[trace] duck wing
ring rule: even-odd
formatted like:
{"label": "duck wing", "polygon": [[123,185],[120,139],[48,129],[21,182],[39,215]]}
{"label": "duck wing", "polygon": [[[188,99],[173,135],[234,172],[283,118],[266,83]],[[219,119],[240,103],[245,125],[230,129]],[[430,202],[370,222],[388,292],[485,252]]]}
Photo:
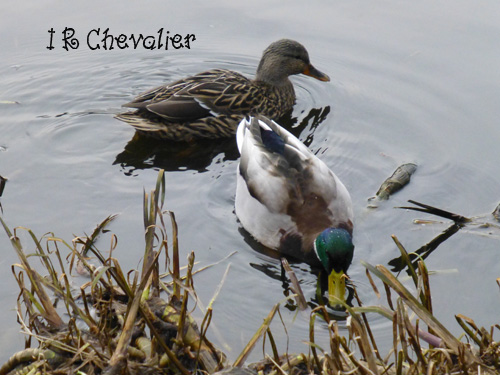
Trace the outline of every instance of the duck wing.
{"label": "duck wing", "polygon": [[141,109],[149,111],[171,122],[193,121],[201,118],[223,114],[247,114],[259,99],[258,90],[248,78],[238,73],[227,70],[215,69],[198,74],[165,86],[158,87],[143,93],[137,97],[131,102],[124,105],[126,107]]}
{"label": "duck wing", "polygon": [[241,123],[238,129],[237,140],[241,155],[239,170],[247,186],[249,193],[271,212],[289,215],[295,222],[300,221],[299,216],[307,217],[311,215],[320,216],[321,221],[331,221],[330,207],[338,194],[338,186],[342,184],[329,168],[319,159],[297,138],[280,126],[264,117],[254,117],[249,121],[245,119]]}

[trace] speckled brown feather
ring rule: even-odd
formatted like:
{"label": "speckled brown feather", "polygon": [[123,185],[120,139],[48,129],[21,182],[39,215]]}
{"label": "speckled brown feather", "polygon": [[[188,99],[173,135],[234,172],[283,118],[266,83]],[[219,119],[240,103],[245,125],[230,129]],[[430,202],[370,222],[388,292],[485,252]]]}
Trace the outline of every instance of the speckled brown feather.
{"label": "speckled brown feather", "polygon": [[[175,82],[171,85],[159,87],[142,94],[123,106],[138,109],[136,112],[119,114],[115,117],[129,124],[139,131],[158,138],[179,141],[188,141],[198,138],[206,138],[213,139],[234,136],[237,125],[245,115],[263,114],[271,118],[276,119],[284,115],[293,106],[295,99],[293,86],[281,88],[269,85],[264,82],[252,81],[238,73],[227,70],[216,69],[195,75],[184,80]],[[151,103],[166,102],[171,101],[175,107],[176,101],[171,98],[182,99],[193,102],[191,112],[195,110],[204,109],[203,115],[199,118],[189,118],[187,114],[183,115],[185,121],[179,121],[179,116],[171,116],[168,112],[160,113],[150,110]]]}

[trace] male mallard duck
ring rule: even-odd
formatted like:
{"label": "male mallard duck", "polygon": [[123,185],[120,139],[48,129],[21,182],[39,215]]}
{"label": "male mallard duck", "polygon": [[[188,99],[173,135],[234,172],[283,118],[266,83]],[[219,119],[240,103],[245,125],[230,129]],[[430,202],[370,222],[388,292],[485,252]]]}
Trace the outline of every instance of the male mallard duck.
{"label": "male mallard duck", "polygon": [[288,76],[302,73],[323,81],[329,81],[329,77],[312,66],[306,49],[297,41],[282,39],[271,44],[264,52],[258,67],[255,79],[251,80],[234,71],[219,69],[210,70],[142,93],[131,102],[123,105],[124,107],[137,108],[136,112],[116,115],[118,119],[128,123],[142,133],[159,138],[177,141],[188,141],[198,138],[220,138],[233,136],[238,124],[245,115],[261,114],[273,119],[278,119],[293,107],[295,100],[294,88]]}
{"label": "male mallard duck", "polygon": [[242,120],[237,130],[237,143],[241,156],[237,174],[237,183],[235,211],[243,227],[260,243],[283,254],[292,256],[314,266],[323,267],[328,275],[329,304],[336,305],[334,297],[345,300],[345,273],[350,265],[353,257],[354,247],[352,240],[353,222],[353,213],[350,195],[345,187],[335,174],[300,141],[288,131],[269,119],[261,116]]}

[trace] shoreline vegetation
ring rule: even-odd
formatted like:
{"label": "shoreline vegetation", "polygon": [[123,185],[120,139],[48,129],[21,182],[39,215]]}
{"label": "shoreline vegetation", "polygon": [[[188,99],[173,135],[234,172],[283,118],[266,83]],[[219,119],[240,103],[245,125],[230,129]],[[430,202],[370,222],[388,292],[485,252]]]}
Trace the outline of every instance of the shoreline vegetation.
{"label": "shoreline vegetation", "polygon": [[[296,304],[310,310],[310,327],[308,352],[295,354],[283,353],[274,340],[270,325],[282,303],[276,303],[261,326],[234,362],[230,363],[222,352],[206,338],[212,315],[212,304],[219,293],[219,289],[207,307],[201,322],[195,322],[188,312],[188,303],[196,303],[196,294],[193,285],[193,275],[203,269],[195,270],[194,251],[189,254],[186,268],[180,266],[175,214],[164,210],[165,184],[164,173],[160,170],[155,189],[144,195],[145,250],[141,270],[123,271],[114,255],[118,240],[112,235],[110,248],[102,253],[95,244],[100,235],[107,232],[114,216],[109,216],[88,236],[74,238],[71,244],[48,233],[40,239],[29,229],[19,227],[12,232],[0,216],[0,221],[19,258],[19,263],[11,267],[20,289],[17,305],[18,320],[26,337],[26,348],[13,355],[0,369],[0,374],[187,374],[215,373],[280,375],[285,374],[496,374],[500,372],[500,346],[493,339],[494,329],[500,329],[498,324],[489,329],[478,327],[471,318],[456,314],[456,320],[465,333],[458,340],[433,316],[428,272],[422,258],[408,253],[395,236],[394,240],[401,253],[401,260],[411,277],[416,292],[410,292],[385,266],[362,263],[374,293],[383,298],[376,285],[383,283],[387,306],[364,306],[356,295],[357,306],[345,305],[347,316],[346,332],[339,333],[339,327],[323,305],[312,309],[303,304]],[[393,322],[393,349],[388,353],[379,353],[367,316],[368,312],[380,314]],[[317,345],[314,338],[317,318],[326,321],[330,339],[328,348]],[[266,339],[268,355],[259,363],[247,364],[246,359],[257,343]],[[34,250],[25,250],[16,235],[16,231],[27,231],[33,240]],[[70,278],[75,273],[87,275],[89,280],[78,289],[73,287]],[[44,275],[40,274],[32,264],[36,261],[41,262]],[[303,298],[299,293],[290,298]],[[167,242],[167,232],[173,235]],[[288,271],[292,281],[293,271]]]}

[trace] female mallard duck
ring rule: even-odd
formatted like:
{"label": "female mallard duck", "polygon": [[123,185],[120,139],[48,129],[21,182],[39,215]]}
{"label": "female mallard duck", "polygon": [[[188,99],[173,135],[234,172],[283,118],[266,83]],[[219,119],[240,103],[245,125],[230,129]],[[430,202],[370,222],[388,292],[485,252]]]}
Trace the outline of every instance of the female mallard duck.
{"label": "female mallard duck", "polygon": [[274,122],[261,116],[242,120],[237,130],[237,143],[241,156],[237,174],[237,183],[235,211],[243,227],[260,243],[283,254],[292,256],[314,266],[323,267],[328,275],[328,288],[330,305],[338,305],[334,297],[345,300],[345,273],[350,265],[353,257],[354,247],[352,240],[353,222],[353,213],[350,195],[345,187],[335,174],[301,142],[289,132]]}
{"label": "female mallard duck", "polygon": [[139,109],[135,112],[116,115],[118,119],[128,123],[142,133],[159,138],[177,141],[188,141],[199,138],[220,138],[233,136],[238,124],[244,116],[261,114],[273,119],[278,119],[293,107],[295,100],[294,88],[288,76],[302,73],[323,81],[329,81],[329,77],[312,66],[306,49],[296,41],[283,39],[271,44],[264,52],[258,67],[255,79],[251,80],[234,71],[218,69],[210,70],[143,93],[123,106]]}

